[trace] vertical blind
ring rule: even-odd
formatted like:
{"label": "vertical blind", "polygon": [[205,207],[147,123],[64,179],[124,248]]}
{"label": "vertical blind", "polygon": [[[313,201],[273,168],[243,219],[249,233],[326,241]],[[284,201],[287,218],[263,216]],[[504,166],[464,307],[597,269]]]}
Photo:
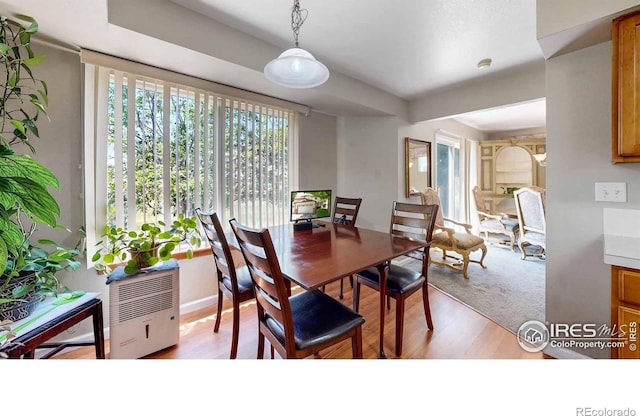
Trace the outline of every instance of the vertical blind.
{"label": "vertical blind", "polygon": [[200,207],[207,211],[216,211],[225,220],[233,218],[251,227],[263,227],[286,222],[289,218],[289,189],[297,183],[297,111],[225,95],[192,86],[182,85],[103,66],[85,63],[85,121],[92,125],[85,125],[85,168],[87,188],[93,183],[94,189],[84,193],[94,198],[88,202],[87,217],[88,243],[91,224],[98,236],[107,224],[130,229],[138,228],[144,222],[170,222],[180,214],[192,216],[195,208]]}

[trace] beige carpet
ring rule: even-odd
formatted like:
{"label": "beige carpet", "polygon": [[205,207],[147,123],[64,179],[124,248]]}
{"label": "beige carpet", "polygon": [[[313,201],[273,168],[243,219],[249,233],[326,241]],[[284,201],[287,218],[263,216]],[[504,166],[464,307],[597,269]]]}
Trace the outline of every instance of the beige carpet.
{"label": "beige carpet", "polygon": [[[484,262],[486,269],[475,263],[470,263],[468,270],[469,279],[464,279],[461,273],[434,264],[430,265],[428,280],[430,284],[457,299],[497,323],[515,333],[521,324],[529,320],[545,321],[545,260],[529,257],[525,260],[520,260],[520,253],[517,247],[513,253],[509,249],[488,245],[488,251]],[[421,261],[407,257],[402,257],[394,261],[419,272],[421,266]],[[432,250],[433,258],[440,260],[442,253],[438,250]],[[479,259],[478,253],[473,253],[472,258]]]}

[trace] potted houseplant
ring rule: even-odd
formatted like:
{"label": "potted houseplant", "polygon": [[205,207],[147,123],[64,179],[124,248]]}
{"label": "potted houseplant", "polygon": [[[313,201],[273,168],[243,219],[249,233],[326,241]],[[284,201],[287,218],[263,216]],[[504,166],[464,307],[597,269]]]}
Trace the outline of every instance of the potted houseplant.
{"label": "potted houseplant", "polygon": [[[27,16],[17,15],[15,20],[0,16],[0,313],[13,320],[22,318],[44,293],[56,294],[61,287],[56,275],[58,271],[75,269],[80,265],[75,259],[80,253],[75,249],[67,250],[48,240],[32,241],[37,225],[42,224],[58,228],[57,219],[61,209],[48,189],[59,189],[58,180],[52,172],[27,154],[16,154],[12,147],[19,146],[36,153],[30,139],[39,137],[37,122],[40,116],[45,116],[48,99],[46,82],[34,78],[32,67],[43,61],[44,56],[36,56],[31,48],[31,35],[37,32],[38,26],[34,19]],[[48,250],[37,244],[54,247]]]}
{"label": "potted houseplant", "polygon": [[112,264],[124,264],[124,273],[130,275],[135,274],[141,269],[155,265],[160,261],[165,261],[170,259],[174,251],[182,244],[187,245],[186,258],[193,258],[193,248],[201,246],[201,237],[195,217],[188,217],[181,214],[168,227],[162,220],[157,223],[144,223],[139,230],[127,230],[120,227],[106,226],[100,241],[96,244],[98,248],[92,258],[97,271],[102,271],[108,274],[112,272]]}

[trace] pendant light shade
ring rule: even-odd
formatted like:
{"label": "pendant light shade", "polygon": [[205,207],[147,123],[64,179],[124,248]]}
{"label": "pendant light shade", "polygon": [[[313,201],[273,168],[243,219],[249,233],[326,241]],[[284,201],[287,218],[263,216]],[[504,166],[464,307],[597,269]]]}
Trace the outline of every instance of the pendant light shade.
{"label": "pendant light shade", "polygon": [[329,71],[325,65],[315,59],[312,54],[303,49],[295,47],[284,51],[278,58],[271,61],[265,66],[264,71],[265,77],[272,82],[285,87],[302,89],[305,88],[312,88],[320,85],[327,81],[329,77]]}
{"label": "pendant light shade", "polygon": [[299,47],[298,40],[299,31],[308,14],[306,9],[300,9],[299,0],[294,0],[291,16],[291,25],[294,37],[295,47],[289,49],[280,54],[278,58],[271,61],[265,66],[264,71],[265,77],[272,82],[285,87],[301,89],[317,87],[327,81],[329,77],[329,71],[325,65],[315,59],[313,55],[307,51]]}

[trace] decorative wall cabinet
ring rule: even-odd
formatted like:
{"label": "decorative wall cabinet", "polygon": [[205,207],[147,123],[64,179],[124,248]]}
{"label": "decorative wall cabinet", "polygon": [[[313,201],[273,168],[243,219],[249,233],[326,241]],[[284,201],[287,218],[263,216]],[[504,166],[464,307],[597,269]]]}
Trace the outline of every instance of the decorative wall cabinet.
{"label": "decorative wall cabinet", "polygon": [[538,164],[533,155],[546,153],[546,138],[541,137],[523,139],[509,138],[497,140],[479,141],[479,169],[480,173],[479,184],[483,192],[485,201],[489,209],[494,210],[501,201],[513,198],[513,189],[532,185],[546,188],[545,171],[546,169]]}
{"label": "decorative wall cabinet", "polygon": [[638,270],[616,266],[612,266],[612,283],[611,287],[612,293],[611,318],[612,323],[611,328],[612,332],[611,337],[620,339],[624,344],[623,346],[611,349],[611,358],[632,358],[636,359],[640,358],[640,347],[638,338],[637,327],[640,322],[640,271]]}
{"label": "decorative wall cabinet", "polygon": [[612,23],[612,162],[616,163],[625,162],[640,162],[640,102],[637,98],[640,86],[640,66],[636,65],[640,57],[640,11],[614,19]]}

